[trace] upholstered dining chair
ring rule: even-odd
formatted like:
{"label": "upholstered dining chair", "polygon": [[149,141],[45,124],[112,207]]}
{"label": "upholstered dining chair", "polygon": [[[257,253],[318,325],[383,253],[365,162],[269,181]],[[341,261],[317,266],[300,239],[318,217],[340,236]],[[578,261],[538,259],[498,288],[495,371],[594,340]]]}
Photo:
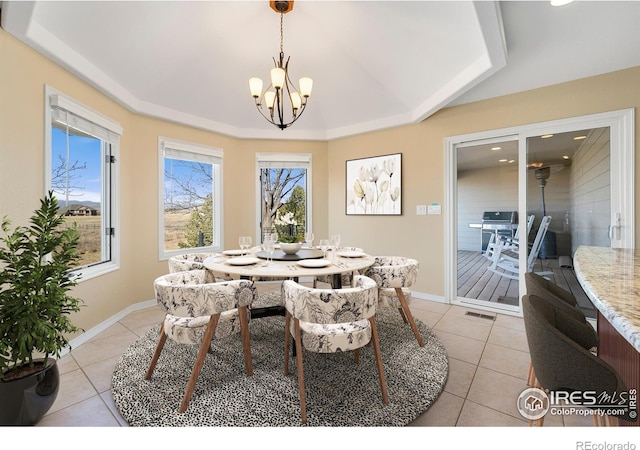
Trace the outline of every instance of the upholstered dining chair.
{"label": "upholstered dining chair", "polygon": [[[527,272],[524,276],[527,295],[534,295],[547,301],[572,319],[564,322],[572,328],[565,330],[572,339],[587,350],[597,347],[599,343],[599,339],[596,330],[587,320],[585,315],[578,307],[577,300],[573,294],[538,274],[533,272]],[[527,382],[529,386],[533,387],[535,383],[535,371],[531,362],[530,364]]]}
{"label": "upholstered dining chair", "polygon": [[[213,256],[219,256],[219,253],[186,253],[188,254],[176,255],[169,258],[169,272],[172,273],[191,270],[206,270],[206,276],[207,282],[215,282],[230,281],[233,279],[229,274],[219,273],[213,273],[204,266],[203,261],[207,258]],[[264,306],[283,305],[280,290],[259,290],[258,299],[253,306],[261,307]],[[256,282],[263,281],[272,281],[277,279],[261,277],[253,277],[252,281]]]}
{"label": "upholstered dining chair", "polygon": [[[190,253],[171,256],[168,261],[169,271],[171,273],[193,270],[207,270],[203,263],[206,258],[221,255],[218,253],[197,253]],[[211,282],[230,281],[232,278],[227,274],[214,274],[208,270],[207,275]]]}
{"label": "upholstered dining chair", "polygon": [[250,377],[253,372],[252,366],[247,308],[257,298],[257,292],[252,280],[237,280],[215,283],[207,283],[207,270],[191,270],[161,276],[154,281],[154,288],[158,305],[167,313],[161,327],[159,339],[153,356],[145,376],[146,381],[151,378],[167,338],[180,344],[200,346],[179,410],[182,414],[187,408],[195,388],[197,380],[214,337],[218,339],[234,334],[239,330],[242,338],[246,373]]}
{"label": "upholstered dining chair", "polygon": [[415,322],[407,301],[411,299],[411,292],[409,288],[415,283],[418,274],[419,264],[417,260],[405,257],[397,256],[376,256],[374,264],[367,269],[364,274],[376,281],[379,289],[379,307],[393,307],[398,309],[405,323],[409,323],[420,347],[424,347],[424,343]]}
{"label": "upholstered dining chair", "polygon": [[[313,283],[313,287],[316,288],[318,287],[318,283],[323,283],[331,285],[333,284],[333,275],[322,275],[314,278]],[[358,272],[346,272],[341,274],[341,287],[346,287],[351,286],[353,276]],[[363,252],[363,249],[358,247],[341,247],[341,251],[346,251]]]}
{"label": "upholstered dining chair", "polygon": [[[550,391],[563,392],[586,391],[595,392],[596,396],[606,394],[598,399],[614,398],[622,393],[628,392],[626,386],[613,367],[587,350],[584,344],[575,341],[569,337],[574,325],[574,319],[543,298],[526,294],[522,300],[524,321],[529,349],[536,376],[541,388]],[[530,421],[530,426],[534,425],[543,426],[544,416],[536,421]],[[617,417],[627,420],[632,420],[628,412]],[[598,425],[595,413],[593,422]]]}
{"label": "upholstered dining chair", "polygon": [[289,375],[289,358],[290,336],[294,337],[297,362],[299,391],[302,424],[307,422],[303,361],[303,349],[318,353],[331,353],[354,350],[355,354],[355,362],[359,363],[359,349],[371,343],[373,347],[383,402],[386,406],[389,401],[375,318],[378,302],[378,291],[377,284],[369,278],[361,275],[355,275],[352,287],[343,289],[320,289],[303,286],[292,280],[284,280],[282,289],[285,305],[285,355],[284,374]]}

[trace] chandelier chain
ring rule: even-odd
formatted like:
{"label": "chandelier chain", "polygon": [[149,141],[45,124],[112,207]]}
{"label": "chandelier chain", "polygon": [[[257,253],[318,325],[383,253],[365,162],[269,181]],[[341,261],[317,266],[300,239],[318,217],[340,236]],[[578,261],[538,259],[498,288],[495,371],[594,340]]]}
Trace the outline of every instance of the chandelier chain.
{"label": "chandelier chain", "polygon": [[280,22],[280,52],[282,55],[283,51],[283,14],[281,11]]}

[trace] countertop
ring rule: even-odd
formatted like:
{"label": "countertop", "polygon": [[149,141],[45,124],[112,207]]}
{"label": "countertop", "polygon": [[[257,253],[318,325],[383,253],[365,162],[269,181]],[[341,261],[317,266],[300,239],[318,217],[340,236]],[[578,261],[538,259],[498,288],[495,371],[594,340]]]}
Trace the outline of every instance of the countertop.
{"label": "countertop", "polygon": [[578,280],[596,308],[611,324],[636,350],[640,352],[640,251],[631,249],[615,249],[604,247],[580,246],[574,256],[574,268]]}

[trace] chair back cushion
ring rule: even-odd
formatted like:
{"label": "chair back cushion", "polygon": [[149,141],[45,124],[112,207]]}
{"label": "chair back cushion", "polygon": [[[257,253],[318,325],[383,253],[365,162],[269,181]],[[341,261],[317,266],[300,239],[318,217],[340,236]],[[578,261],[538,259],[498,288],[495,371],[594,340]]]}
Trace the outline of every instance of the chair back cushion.
{"label": "chair back cushion", "polygon": [[169,258],[168,262],[170,274],[172,273],[190,270],[204,270],[205,268],[203,262],[206,258],[217,255],[214,253],[187,253],[189,254],[176,255]]}
{"label": "chair back cushion", "polygon": [[376,282],[367,277],[360,275],[354,275],[354,287],[343,289],[316,289],[303,286],[292,280],[284,280],[282,287],[283,297],[286,309],[296,318],[302,321],[318,324],[334,324],[356,322],[373,316],[376,311],[378,300],[378,288]]}
{"label": "chair back cushion", "polygon": [[183,317],[197,317],[215,314],[245,306],[249,306],[257,297],[257,291],[252,281],[246,280],[238,280],[216,283],[206,283],[207,271],[203,270],[190,270],[192,271],[179,272],[162,276],[154,280],[154,287],[158,304],[167,312],[173,315]]}
{"label": "chair back cushion", "polygon": [[534,272],[525,272],[525,282],[527,290],[527,294],[540,296],[539,292],[546,291],[571,307],[576,307],[577,301],[574,295],[570,292],[553,283],[542,276]]}
{"label": "chair back cushion", "polygon": [[569,292],[552,283],[541,276],[531,272],[525,273],[525,281],[528,295],[540,298],[548,302],[561,313],[555,315],[563,319],[556,322],[556,327],[580,345],[587,349],[598,346],[599,339],[595,330],[587,321],[583,312],[573,305],[575,305],[575,297]]}
{"label": "chair back cushion", "polygon": [[409,258],[397,256],[376,256],[374,264],[365,271],[365,275],[373,279],[380,288],[398,288],[409,287],[414,284],[417,278],[419,265],[417,260]]}

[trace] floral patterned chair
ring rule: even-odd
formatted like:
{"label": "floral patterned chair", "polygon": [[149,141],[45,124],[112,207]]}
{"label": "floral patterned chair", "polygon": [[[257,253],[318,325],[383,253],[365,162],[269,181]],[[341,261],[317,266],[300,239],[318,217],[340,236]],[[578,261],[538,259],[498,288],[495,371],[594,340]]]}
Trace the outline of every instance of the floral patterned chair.
{"label": "floral patterned chair", "polygon": [[[217,253],[189,253],[170,257],[168,261],[169,271],[171,273],[193,270],[206,270],[203,262],[206,258],[220,255]],[[215,274],[208,272],[210,278],[209,282],[230,281],[232,278],[227,274]]]}
{"label": "floral patterned chair", "polygon": [[[170,273],[194,270],[206,270],[206,282],[211,283],[215,282],[230,281],[233,279],[229,274],[215,274],[205,268],[203,261],[208,257],[221,255],[217,253],[190,253],[186,254],[173,256],[169,258],[169,269]],[[279,289],[276,291],[270,290],[265,292],[261,292],[255,306],[266,306],[283,305]],[[253,277],[252,280],[256,282],[261,281],[272,281],[276,279],[261,277]]]}
{"label": "floral patterned chair", "polygon": [[167,338],[181,344],[200,346],[179,410],[180,414],[186,410],[192,395],[207,353],[214,337],[218,339],[240,332],[242,337],[246,372],[248,376],[252,376],[252,367],[247,309],[257,297],[257,291],[252,281],[246,280],[234,280],[226,282],[207,283],[207,270],[191,270],[161,276],[154,281],[154,288],[158,304],[167,314],[161,327],[159,341],[145,376],[146,381],[151,378]]}
{"label": "floral patterned chair", "polygon": [[365,275],[375,280],[379,288],[379,297],[380,307],[397,307],[405,323],[409,323],[420,347],[424,347],[424,343],[416,325],[408,305],[408,301],[411,297],[410,287],[416,281],[418,272],[419,264],[417,260],[404,257],[394,256],[376,256],[374,264],[365,271]]}
{"label": "floral patterned chair", "polygon": [[[314,278],[313,285],[314,288],[318,287],[318,282],[323,283],[331,285],[333,284],[333,275],[322,275]],[[352,285],[352,279],[356,272],[348,272],[341,274],[341,287],[347,287]],[[341,250],[353,251],[362,252],[363,250],[362,248],[354,247],[342,247]]]}
{"label": "floral patterned chair", "polygon": [[289,375],[289,334],[294,337],[298,371],[299,392],[302,424],[307,422],[303,364],[303,349],[318,353],[331,353],[355,350],[355,363],[359,362],[359,349],[372,342],[375,355],[383,402],[389,404],[386,381],[381,356],[375,317],[378,303],[376,283],[367,277],[358,274],[354,278],[354,287],[345,289],[317,289],[303,286],[292,280],[283,281],[282,290],[286,308],[285,319],[285,359],[284,374]]}

